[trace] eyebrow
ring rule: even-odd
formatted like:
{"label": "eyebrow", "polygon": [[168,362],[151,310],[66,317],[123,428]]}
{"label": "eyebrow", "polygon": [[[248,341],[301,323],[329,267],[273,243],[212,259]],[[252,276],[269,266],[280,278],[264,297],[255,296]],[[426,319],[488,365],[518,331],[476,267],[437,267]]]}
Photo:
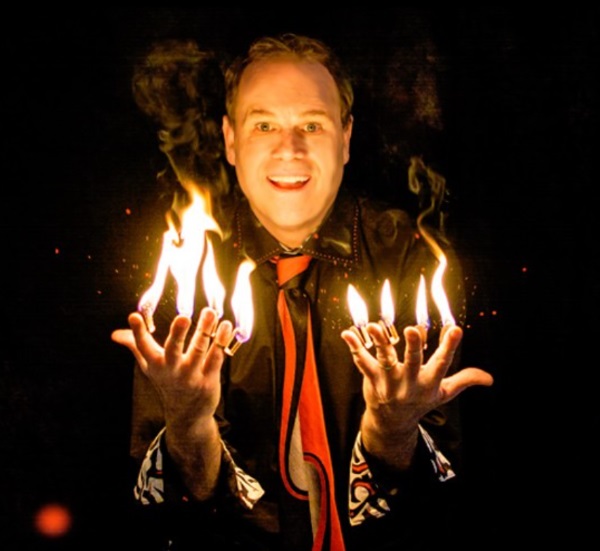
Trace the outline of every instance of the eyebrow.
{"label": "eyebrow", "polygon": [[[264,109],[251,109],[243,120],[247,120],[251,118],[255,118],[263,116],[271,117],[276,116],[274,112]],[[305,111],[300,114],[301,117],[320,117],[331,118],[325,110],[317,109],[313,109]]]}

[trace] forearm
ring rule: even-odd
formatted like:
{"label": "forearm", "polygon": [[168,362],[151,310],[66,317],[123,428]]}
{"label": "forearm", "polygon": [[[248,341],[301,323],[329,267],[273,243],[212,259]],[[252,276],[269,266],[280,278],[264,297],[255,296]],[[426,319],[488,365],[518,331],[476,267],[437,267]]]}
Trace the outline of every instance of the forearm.
{"label": "forearm", "polygon": [[384,415],[378,414],[367,408],[362,418],[361,429],[364,447],[366,451],[388,469],[392,471],[404,471],[410,467],[416,450],[419,432],[418,422],[410,423],[405,427],[400,427],[395,423],[390,422]]}
{"label": "forearm", "polygon": [[171,459],[178,469],[181,479],[191,496],[195,499],[202,501],[213,497],[218,481],[222,456],[222,448],[218,426],[213,417],[206,420],[184,427],[168,424],[165,433],[167,450]]}

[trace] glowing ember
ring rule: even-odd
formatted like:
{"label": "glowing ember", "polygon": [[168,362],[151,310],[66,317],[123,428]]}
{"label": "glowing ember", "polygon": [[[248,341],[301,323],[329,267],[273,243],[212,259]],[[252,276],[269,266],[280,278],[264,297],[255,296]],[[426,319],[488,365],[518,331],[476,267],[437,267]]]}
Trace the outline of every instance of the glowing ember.
{"label": "glowing ember", "polygon": [[34,521],[37,532],[43,536],[50,538],[56,538],[61,537],[67,534],[71,528],[73,520],[70,510],[64,505],[57,503],[50,503],[42,506],[36,513]]}

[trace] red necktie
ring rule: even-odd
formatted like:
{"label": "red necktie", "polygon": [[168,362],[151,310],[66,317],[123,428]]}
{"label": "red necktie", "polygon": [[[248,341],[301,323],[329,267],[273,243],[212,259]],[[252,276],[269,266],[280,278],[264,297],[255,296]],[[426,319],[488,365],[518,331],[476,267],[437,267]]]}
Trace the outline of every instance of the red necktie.
{"label": "red necktie", "polygon": [[345,549],[335,499],[334,477],[324,419],[314,352],[309,302],[305,292],[299,286],[302,272],[309,266],[311,256],[296,256],[280,257],[277,261],[277,272],[279,289],[278,311],[282,327],[285,352],[285,369],[283,383],[282,416],[280,439],[279,462],[282,479],[287,492],[299,500],[309,501],[313,538],[313,550],[341,551]]}

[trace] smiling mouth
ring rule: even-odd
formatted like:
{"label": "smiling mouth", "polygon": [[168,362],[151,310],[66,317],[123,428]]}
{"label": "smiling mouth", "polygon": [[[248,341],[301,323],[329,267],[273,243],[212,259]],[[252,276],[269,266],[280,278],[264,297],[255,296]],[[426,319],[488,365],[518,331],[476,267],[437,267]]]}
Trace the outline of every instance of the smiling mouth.
{"label": "smiling mouth", "polygon": [[295,190],[300,188],[307,184],[310,179],[310,176],[290,175],[281,175],[268,177],[269,182],[274,186],[279,189],[284,190]]}

